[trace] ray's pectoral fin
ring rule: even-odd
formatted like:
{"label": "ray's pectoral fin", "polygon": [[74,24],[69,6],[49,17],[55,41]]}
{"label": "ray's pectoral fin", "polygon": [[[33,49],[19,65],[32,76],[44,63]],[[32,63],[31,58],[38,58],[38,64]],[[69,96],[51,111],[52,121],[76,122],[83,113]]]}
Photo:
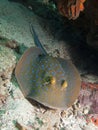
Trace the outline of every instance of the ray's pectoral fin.
{"label": "ray's pectoral fin", "polygon": [[30,93],[31,89],[32,79],[33,68],[32,70],[34,64],[35,64],[36,59],[40,56],[43,55],[43,52],[41,51],[42,50],[36,47],[32,47],[28,49],[27,50],[22,56],[17,64],[15,71],[15,75],[22,91],[25,97],[29,94],[27,93]]}

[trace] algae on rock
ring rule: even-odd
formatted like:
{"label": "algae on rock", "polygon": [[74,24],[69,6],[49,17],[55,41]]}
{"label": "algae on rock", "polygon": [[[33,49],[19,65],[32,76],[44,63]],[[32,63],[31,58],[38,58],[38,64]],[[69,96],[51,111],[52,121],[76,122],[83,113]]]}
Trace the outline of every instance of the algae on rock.
{"label": "algae on rock", "polygon": [[16,62],[16,57],[13,51],[13,50],[10,49],[1,45],[0,46],[0,74],[4,72],[5,71],[6,72],[7,71],[8,73],[8,70],[12,71],[15,66]]}

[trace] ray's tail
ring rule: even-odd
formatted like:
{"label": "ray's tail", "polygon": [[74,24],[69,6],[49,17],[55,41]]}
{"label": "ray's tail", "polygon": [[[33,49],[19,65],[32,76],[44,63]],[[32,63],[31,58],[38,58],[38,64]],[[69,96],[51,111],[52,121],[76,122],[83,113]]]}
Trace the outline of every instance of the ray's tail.
{"label": "ray's tail", "polygon": [[43,47],[36,33],[32,24],[30,24],[30,29],[32,34],[34,38],[35,45],[41,49],[44,55],[45,54],[46,56],[47,53]]}

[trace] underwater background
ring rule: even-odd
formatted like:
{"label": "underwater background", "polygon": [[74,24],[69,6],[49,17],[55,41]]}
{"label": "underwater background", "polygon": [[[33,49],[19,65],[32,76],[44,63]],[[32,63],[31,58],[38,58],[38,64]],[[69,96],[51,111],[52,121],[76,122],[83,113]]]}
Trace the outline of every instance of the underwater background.
{"label": "underwater background", "polygon": [[[61,15],[58,9],[55,1],[49,0],[0,0],[0,130],[34,130],[88,130],[86,129],[93,130],[98,130],[98,54],[97,45],[96,47],[90,44],[88,44],[87,39],[88,34],[90,31],[90,27],[89,16],[87,17],[84,12],[81,12],[79,16],[76,20],[71,20]],[[34,39],[30,30],[30,24],[32,24],[42,45],[46,51],[49,55],[54,57],[66,59],[71,61],[77,69],[80,75],[81,79],[81,89],[78,97],[74,104],[66,110],[58,110],[47,108],[47,106],[44,106],[38,102],[32,101],[29,102],[24,96],[22,92],[15,76],[15,69],[18,62],[21,57],[27,49],[31,47],[35,47]]]}

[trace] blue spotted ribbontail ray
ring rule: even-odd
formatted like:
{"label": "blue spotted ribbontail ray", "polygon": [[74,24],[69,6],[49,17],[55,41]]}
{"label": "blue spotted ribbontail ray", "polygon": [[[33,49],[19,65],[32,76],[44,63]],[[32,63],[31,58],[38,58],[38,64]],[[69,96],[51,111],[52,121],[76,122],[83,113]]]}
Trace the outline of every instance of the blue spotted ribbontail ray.
{"label": "blue spotted ribbontail ray", "polygon": [[72,63],[72,62],[67,59],[58,58],[50,56],[47,53],[40,42],[34,29],[32,25],[31,30],[37,47],[32,47],[26,50],[26,51],[22,56],[19,61],[16,67],[15,72],[16,78],[24,95],[27,99],[32,99],[50,108],[63,110],[68,108],[69,107],[74,103],[77,98],[79,94],[81,83],[81,81],[79,73],[76,68]]}

